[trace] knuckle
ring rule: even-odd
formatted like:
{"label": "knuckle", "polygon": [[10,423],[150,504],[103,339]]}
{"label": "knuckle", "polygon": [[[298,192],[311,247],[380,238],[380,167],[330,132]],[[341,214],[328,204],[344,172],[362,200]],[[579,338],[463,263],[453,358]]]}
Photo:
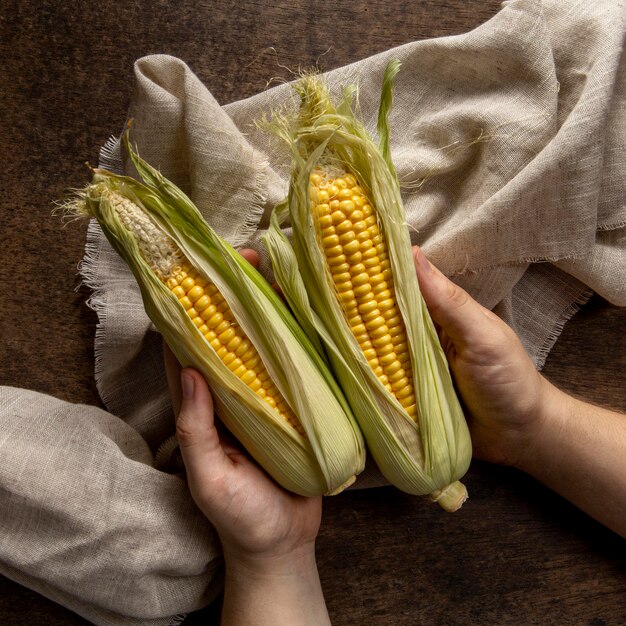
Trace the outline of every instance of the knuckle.
{"label": "knuckle", "polygon": [[219,435],[212,425],[204,422],[198,422],[188,419],[182,412],[176,423],[176,435],[180,448],[188,450],[193,448],[210,449],[214,449],[220,445]]}
{"label": "knuckle", "polygon": [[460,309],[464,309],[471,301],[471,298],[466,291],[451,281],[447,281],[442,292],[442,297],[430,307],[431,315],[438,317],[444,320],[457,317],[457,313]]}
{"label": "knuckle", "polygon": [[470,300],[469,294],[463,289],[457,285],[449,281],[447,288],[448,302],[449,300],[450,305],[456,309],[462,308],[466,306]]}
{"label": "knuckle", "polygon": [[195,443],[198,438],[198,434],[193,425],[187,417],[187,416],[181,413],[176,423],[176,434],[180,445],[186,447]]}

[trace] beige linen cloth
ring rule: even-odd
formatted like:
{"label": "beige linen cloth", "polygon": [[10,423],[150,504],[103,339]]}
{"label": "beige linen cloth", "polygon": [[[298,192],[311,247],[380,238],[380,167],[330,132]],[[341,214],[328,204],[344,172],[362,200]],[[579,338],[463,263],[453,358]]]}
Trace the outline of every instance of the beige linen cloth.
{"label": "beige linen cloth", "polygon": [[[327,74],[334,91],[349,81],[360,84],[359,104],[365,123],[374,131],[382,75],[389,58],[402,60],[391,118],[393,156],[402,185],[413,242],[421,245],[434,263],[515,328],[539,368],[564,324],[594,290],[616,305],[626,305],[626,208],[624,204],[624,4],[620,1],[513,0],[487,23],[465,35],[411,43]],[[101,396],[110,413],[11,388],[0,389],[0,486],[4,495],[0,515],[0,559],[2,573],[72,609],[97,624],[157,626],[180,622],[181,614],[206,604],[219,590],[219,546],[211,528],[194,507],[182,479],[166,471],[164,450],[155,457],[158,448],[174,431],[162,366],[160,339],[146,316],[132,275],[112,251],[96,225],[90,225],[82,276],[93,289],[92,305],[98,313],[96,379]],[[213,226],[234,245],[250,245],[264,252],[259,241],[272,206],[286,194],[289,165],[285,149],[253,126],[263,111],[297,104],[287,84],[222,108],[181,59],[156,54],[135,62],[136,88],[130,114],[135,120],[134,138],[143,157],[187,191]],[[103,166],[123,168],[116,140],[103,148]]]}

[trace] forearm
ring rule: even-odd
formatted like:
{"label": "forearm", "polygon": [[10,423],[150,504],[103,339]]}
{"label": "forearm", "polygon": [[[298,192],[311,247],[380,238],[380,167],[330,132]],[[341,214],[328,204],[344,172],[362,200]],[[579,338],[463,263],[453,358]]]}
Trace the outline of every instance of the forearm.
{"label": "forearm", "polygon": [[518,468],[530,474],[567,499],[593,517],[622,536],[626,537],[626,416],[609,410],[587,404],[569,396],[547,383],[549,387],[541,428],[536,435],[535,442],[519,460]]}
{"label": "forearm", "polygon": [[245,626],[249,624],[256,626],[323,626],[330,623],[319,579],[313,546],[308,546],[297,555],[289,555],[285,558],[279,556],[271,562],[260,562],[250,559],[226,558],[226,570],[224,600],[222,615],[222,626]]}

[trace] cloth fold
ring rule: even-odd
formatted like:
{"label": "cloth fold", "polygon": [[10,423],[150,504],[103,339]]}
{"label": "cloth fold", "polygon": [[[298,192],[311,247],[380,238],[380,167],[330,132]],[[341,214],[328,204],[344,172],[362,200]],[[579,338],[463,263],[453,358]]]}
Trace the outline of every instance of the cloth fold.
{"label": "cloth fold", "polygon": [[0,386],[0,415],[2,419],[0,478],[2,509],[0,516],[0,549],[2,573],[97,623],[109,626],[169,626],[172,615],[200,608],[213,599],[219,591],[221,562],[219,542],[214,530],[192,501],[184,479],[155,469],[153,456],[145,441],[134,428],[99,408],[69,403],[32,391]]}
{"label": "cloth fold", "polygon": [[[422,246],[433,262],[514,328],[539,368],[567,320],[594,290],[615,305],[626,305],[624,70],[623,62],[624,4],[621,0],[511,0],[490,21],[464,35],[414,42],[330,72],[325,76],[334,94],[346,83],[359,84],[358,106],[368,129],[374,134],[381,80],[387,62],[394,57],[402,62],[390,119],[392,154],[400,179],[413,242]],[[114,254],[98,227],[91,223],[81,274],[93,291],[90,303],[100,317],[96,338],[96,384],[110,415],[92,407],[74,406],[23,390],[0,388],[0,484],[10,505],[1,512],[0,563],[2,572],[100,624],[166,625],[171,615],[196,608],[216,594],[218,550],[212,530],[195,509],[181,479],[155,468],[153,454],[174,431],[162,363],[161,341],[144,312],[139,292],[129,271]],[[261,270],[270,276],[269,262],[261,243],[271,208],[286,195],[290,160],[284,147],[253,124],[265,112],[298,105],[290,85],[281,85],[253,97],[221,107],[184,61],[165,55],[151,55],[135,63],[136,86],[129,116],[133,118],[133,138],[144,158],[183,188],[218,232],[236,246],[248,245],[261,252]],[[101,165],[130,172],[115,139],[103,148]],[[45,440],[31,424],[45,421]]]}

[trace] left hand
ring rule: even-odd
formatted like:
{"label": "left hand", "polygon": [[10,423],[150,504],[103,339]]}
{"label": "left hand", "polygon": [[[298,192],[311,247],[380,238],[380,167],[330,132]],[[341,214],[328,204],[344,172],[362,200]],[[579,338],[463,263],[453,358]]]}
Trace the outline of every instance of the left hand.
{"label": "left hand", "polygon": [[[176,430],[191,493],[198,506],[215,527],[220,537],[226,559],[261,561],[286,556],[292,553],[313,550],[321,519],[321,498],[308,498],[288,492],[274,482],[235,442],[220,434],[215,426],[213,404],[208,385],[200,373],[190,368],[182,369],[166,345],[165,362],[172,401],[177,413]],[[244,251],[243,256],[256,266],[258,262],[258,255],[252,251]]]}

